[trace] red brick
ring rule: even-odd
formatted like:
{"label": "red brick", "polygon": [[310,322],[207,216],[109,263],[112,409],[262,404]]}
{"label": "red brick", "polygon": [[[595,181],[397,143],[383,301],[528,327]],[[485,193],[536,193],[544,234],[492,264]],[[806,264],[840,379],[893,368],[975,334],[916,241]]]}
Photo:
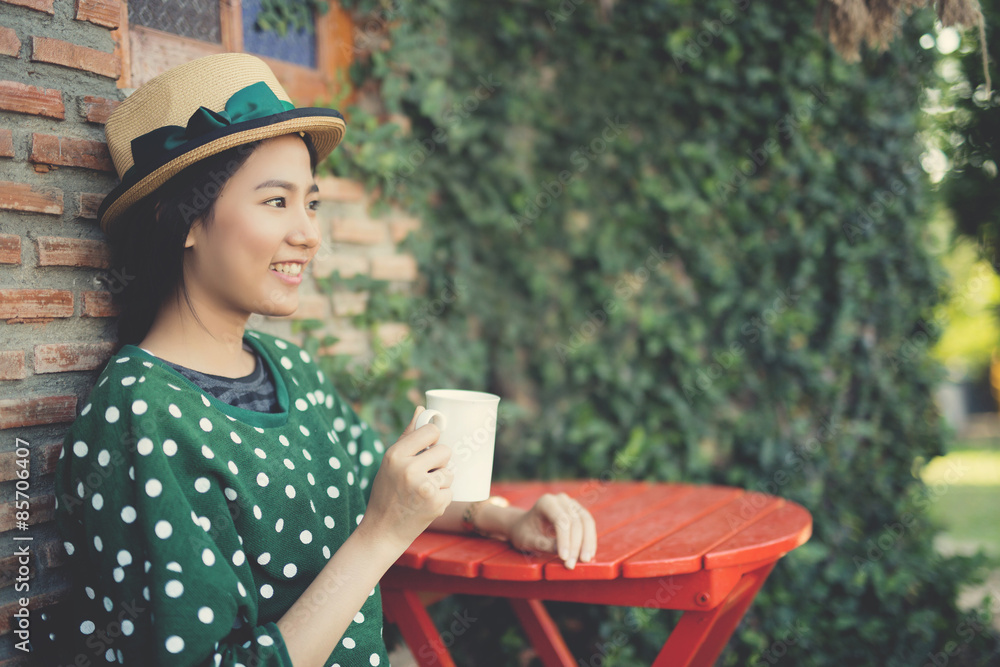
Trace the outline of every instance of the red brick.
{"label": "red brick", "polygon": [[83,299],[81,313],[81,317],[111,317],[119,315],[119,311],[113,302],[112,295],[109,291],[97,290],[95,291],[84,291],[82,294]]}
{"label": "red brick", "polygon": [[11,158],[15,157],[13,142],[12,130],[8,129],[0,129],[0,157]]}
{"label": "red brick", "polygon": [[331,237],[333,241],[357,244],[372,245],[384,242],[387,236],[385,224],[362,219],[336,219],[331,222]]}
{"label": "red brick", "polygon": [[10,56],[18,58],[20,53],[21,43],[15,31],[9,27],[0,26],[0,55]]}
{"label": "red brick", "polygon": [[410,328],[407,324],[400,322],[383,322],[378,324],[376,334],[382,346],[388,348],[393,347],[401,343],[409,337],[410,333]]}
{"label": "red brick", "polygon": [[[62,441],[42,446],[30,445],[35,452],[35,465],[29,464],[32,478],[37,478],[54,472],[62,446]],[[10,481],[17,478],[17,471],[22,468],[18,464],[19,458],[14,450],[0,454],[0,482]]]}
{"label": "red brick", "polygon": [[298,307],[293,313],[287,316],[271,316],[270,318],[276,321],[289,320],[299,320],[312,319],[325,320],[329,315],[329,299],[325,295],[315,294],[304,294],[299,296]]}
{"label": "red brick", "polygon": [[[68,601],[70,597],[71,586],[67,584],[59,588],[41,593],[32,591],[28,598],[28,608],[33,615],[39,610],[43,610],[48,607]],[[19,600],[14,599],[0,608],[0,637],[12,632],[11,622],[14,614],[20,607]],[[16,658],[0,662],[0,667],[38,667],[39,663],[37,659],[30,657],[23,662]],[[93,664],[92,660],[84,664]]]}
{"label": "red brick", "polygon": [[369,292],[355,292],[339,291],[332,294],[334,315],[339,316],[348,316],[362,314],[366,310],[369,297]]}
{"label": "red brick", "polygon": [[420,220],[416,218],[407,216],[401,216],[390,219],[389,224],[391,238],[394,243],[398,243],[405,239],[411,232],[418,230],[421,226]]}
{"label": "red brick", "polygon": [[368,339],[366,334],[357,330],[347,329],[340,329],[334,335],[338,340],[333,344],[317,350],[320,356],[342,355],[358,356],[366,353],[368,349]]}
{"label": "red brick", "polygon": [[54,89],[45,89],[13,81],[0,81],[0,110],[42,116],[59,119],[65,119],[65,108],[63,103],[61,91]]}
{"label": "red brick", "polygon": [[96,219],[100,205],[106,195],[90,193],[79,193],[77,199],[77,217],[88,219]]}
{"label": "red brick", "polygon": [[0,185],[0,210],[7,210],[42,213],[56,215],[61,215],[63,211],[63,196],[60,190],[38,190],[28,184],[3,181]]}
{"label": "red brick", "polygon": [[49,373],[92,370],[103,366],[114,352],[114,343],[68,343],[35,345],[34,350],[34,373]]}
{"label": "red brick", "polygon": [[[17,479],[18,470],[23,468],[19,465],[20,457],[18,457],[16,451],[0,452],[0,482],[5,482]],[[27,469],[30,474],[30,457]]]}
{"label": "red brick", "polygon": [[0,289],[0,319],[18,321],[35,320],[68,317],[73,316],[73,294],[70,290],[47,289]]}
{"label": "red brick", "polygon": [[6,350],[0,352],[0,380],[16,380],[25,378],[27,375],[25,361],[25,354],[23,350]]}
{"label": "red brick", "polygon": [[417,263],[412,255],[394,255],[380,256],[372,258],[372,264],[371,277],[377,280],[398,281],[415,281],[419,273]]}
{"label": "red brick", "polygon": [[317,183],[319,187],[319,196],[322,200],[346,202],[354,202],[363,201],[366,196],[366,192],[362,183],[352,180],[328,176],[317,179]]}
{"label": "red brick", "polygon": [[68,559],[63,543],[60,539],[51,539],[35,545],[34,550],[38,557],[39,561],[43,563],[46,569],[56,568],[65,565]]}
{"label": "red brick", "polygon": [[114,29],[118,27],[120,18],[121,7],[119,0],[77,0],[77,4],[76,19],[88,21],[102,26]]}
{"label": "red brick", "polygon": [[[44,475],[54,473],[58,459],[63,446],[61,441],[41,446],[41,452],[38,457],[39,461],[38,467],[41,469],[38,472],[39,475]],[[35,446],[36,450],[39,447]]]}
{"label": "red brick", "polygon": [[2,0],[4,3],[21,6],[52,15],[54,14],[54,0]]}
{"label": "red brick", "polygon": [[0,234],[0,264],[21,264],[21,238],[17,235],[10,235]]}
{"label": "red brick", "polygon": [[81,100],[81,113],[89,123],[105,124],[110,115],[117,107],[120,103],[120,101],[87,95]]}
{"label": "red brick", "polygon": [[325,253],[315,257],[312,263],[312,272],[315,277],[325,278],[337,271],[341,277],[348,277],[368,273],[370,268],[368,258],[346,253]]}
{"label": "red brick", "polygon": [[7,399],[0,400],[0,430],[11,428],[22,428],[30,426],[73,422],[76,417],[76,410],[77,398],[72,395],[67,396],[51,396],[35,398]]}
{"label": "red brick", "polygon": [[35,62],[43,62],[95,73],[115,80],[119,77],[121,69],[120,57],[114,53],[109,53],[59,40],[50,38],[33,36],[31,60]]}
{"label": "red brick", "polygon": [[[18,577],[21,566],[27,566],[28,570],[25,576],[29,581],[35,578],[37,574],[37,570],[35,562],[37,555],[30,552],[27,564],[20,561],[21,556],[16,554],[5,558],[0,558],[0,589],[14,585]],[[29,583],[29,586],[34,586],[34,583]],[[26,578],[22,577],[22,581]]]}
{"label": "red brick", "polygon": [[[54,506],[54,495],[46,494],[30,498],[30,515],[26,523],[30,526],[53,520]],[[0,505],[0,533],[16,528],[15,505],[14,501]]]}
{"label": "red brick", "polygon": [[[10,658],[0,659],[0,667],[37,667],[37,660],[29,654],[24,654],[20,655],[16,655]],[[16,607],[13,603],[9,605],[9,613],[12,614],[16,612]],[[4,613],[2,609],[0,609],[0,613]]]}
{"label": "red brick", "polygon": [[105,242],[97,240],[59,237],[37,237],[38,266],[66,266],[105,269],[110,266],[110,248]]}
{"label": "red brick", "polygon": [[32,137],[31,162],[43,164],[85,168],[102,171],[113,171],[113,166],[107,146],[104,142],[82,139],[78,139],[34,133]]}

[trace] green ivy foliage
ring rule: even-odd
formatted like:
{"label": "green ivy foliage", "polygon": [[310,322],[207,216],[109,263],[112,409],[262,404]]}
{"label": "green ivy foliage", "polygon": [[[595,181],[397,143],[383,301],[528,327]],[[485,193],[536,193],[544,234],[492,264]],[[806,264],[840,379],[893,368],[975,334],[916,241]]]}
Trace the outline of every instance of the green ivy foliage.
{"label": "green ivy foliage", "polygon": [[[345,2],[356,17],[360,55],[351,72],[355,85],[377,86],[386,114],[352,107],[346,140],[327,166],[339,174],[363,180],[425,221],[426,233],[410,240],[426,280],[425,294],[410,302],[393,302],[390,291],[373,292],[371,306],[412,324],[409,344],[378,353],[372,365],[334,367],[339,386],[397,434],[411,412],[398,409],[411,365],[421,370],[421,387],[450,386],[492,391],[503,396],[496,477],[638,479],[726,484],[774,493],[803,504],[815,518],[812,540],[779,562],[719,661],[724,665],[924,665],[943,654],[949,665],[995,664],[998,641],[984,625],[986,610],[963,612],[954,604],[958,590],[978,577],[983,557],[936,557],[929,508],[949,487],[927,488],[916,475],[920,463],[942,453],[944,432],[930,395],[942,372],[925,353],[939,332],[926,322],[940,294],[941,272],[925,248],[926,225],[935,202],[919,162],[922,90],[935,84],[934,56],[916,43],[934,19],[927,11],[908,18],[902,34],[886,53],[867,53],[860,64],[846,64],[812,26],[815,3],[665,0],[613,3],[507,1],[399,3]],[[580,664],[637,665],[651,663],[677,617],[668,612],[551,604]],[[451,648],[458,664],[519,664],[526,645],[507,611],[493,601],[458,597],[433,608],[442,620],[461,606],[480,619]],[[410,133],[385,120],[391,113],[408,118]]]}

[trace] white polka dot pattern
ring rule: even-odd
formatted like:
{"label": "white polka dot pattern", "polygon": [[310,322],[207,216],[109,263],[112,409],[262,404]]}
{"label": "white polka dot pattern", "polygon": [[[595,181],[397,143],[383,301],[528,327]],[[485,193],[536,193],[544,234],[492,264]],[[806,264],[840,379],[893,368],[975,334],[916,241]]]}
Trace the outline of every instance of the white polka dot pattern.
{"label": "white polka dot pattern", "polygon": [[[281,636],[273,622],[253,628],[254,643],[225,644],[232,629],[246,625],[248,608],[256,614],[280,615],[297,599],[359,522],[384,449],[376,434],[337,393],[310,355],[298,346],[269,335],[247,332],[250,340],[263,353],[288,410],[278,416],[233,409],[180,381],[175,371],[129,346],[132,357],[117,357],[106,366],[57,463],[57,498],[77,497],[87,503],[87,523],[63,539],[67,557],[93,571],[108,560],[112,576],[85,590],[100,613],[78,618],[81,639],[114,621],[133,642],[97,655],[112,663],[139,664],[145,659],[130,646],[157,650],[160,662],[222,664],[223,656],[233,656],[228,665],[277,664]],[[389,664],[382,639],[380,598],[372,592],[325,664]],[[158,613],[119,620],[115,601],[127,599],[126,591],[138,592]],[[55,512],[66,512],[65,502],[57,502]],[[99,483],[87,474],[101,472]]]}

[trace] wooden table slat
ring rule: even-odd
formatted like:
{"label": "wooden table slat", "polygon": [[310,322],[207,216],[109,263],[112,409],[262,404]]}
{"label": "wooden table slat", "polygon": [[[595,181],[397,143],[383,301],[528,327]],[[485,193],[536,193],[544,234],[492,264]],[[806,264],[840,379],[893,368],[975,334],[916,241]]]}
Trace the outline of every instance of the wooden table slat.
{"label": "wooden table slat", "polygon": [[[626,496],[617,495],[614,488],[607,489],[599,496],[603,502],[589,508],[595,520],[599,546],[601,537],[616,528],[638,517],[667,505],[694,491],[695,487],[682,485],[668,486],[651,486],[634,489],[639,492]],[[552,561],[562,562],[556,553],[532,554],[509,550],[483,561],[479,576],[488,579],[529,581],[542,579],[544,566]]]}
{"label": "wooden table slat", "polygon": [[622,575],[627,578],[644,578],[693,572],[703,569],[703,556],[713,547],[730,538],[784,504],[782,499],[758,493],[743,493],[736,499],[691,523],[631,556],[622,565]]}
{"label": "wooden table slat", "polygon": [[726,487],[707,486],[699,488],[697,493],[685,495],[664,509],[642,515],[600,538],[594,559],[586,563],[578,563],[573,570],[567,570],[561,562],[549,562],[544,569],[544,578],[552,580],[589,579],[613,579],[619,576],[622,564],[627,558],[727,503],[742,494],[742,490]]}
{"label": "wooden table slat", "polygon": [[[478,576],[483,562],[502,552],[516,553],[521,560],[531,557],[510,549],[508,543],[476,536],[464,537],[460,536],[459,540],[449,544],[429,554],[423,559],[422,567],[428,571],[455,576],[472,577]],[[587,483],[583,481],[558,481],[524,484],[518,484],[517,491],[528,488],[531,492],[509,497],[514,505],[529,509],[542,494],[566,492],[572,497],[576,498],[590,509],[615,502],[622,498],[640,493],[649,486],[642,483],[631,483],[614,486],[599,493],[589,493]],[[498,491],[505,490],[501,485],[494,485]]]}
{"label": "wooden table slat", "polygon": [[787,502],[769,516],[767,521],[756,522],[734,536],[714,547],[705,555],[704,564],[705,569],[714,569],[780,557],[805,543],[812,534],[812,518],[808,511],[796,503]]}
{"label": "wooden table slat", "polygon": [[[588,487],[587,480],[559,480],[551,482],[520,483],[516,482],[494,482],[491,486],[490,495],[501,495],[508,498],[514,506],[529,508],[539,496],[546,492],[577,491]],[[422,568],[428,555],[468,539],[466,535],[433,531],[426,531],[416,538],[396,562],[397,565],[414,568]]]}

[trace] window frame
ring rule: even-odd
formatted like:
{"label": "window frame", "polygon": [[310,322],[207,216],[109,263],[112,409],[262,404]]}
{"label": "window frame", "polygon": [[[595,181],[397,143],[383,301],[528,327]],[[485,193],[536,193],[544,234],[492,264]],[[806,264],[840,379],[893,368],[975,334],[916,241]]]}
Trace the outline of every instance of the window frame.
{"label": "window frame", "polygon": [[[121,75],[117,83],[119,88],[134,89],[154,76],[172,67],[202,56],[227,52],[243,52],[242,0],[219,0],[221,45],[128,23],[128,0],[121,0],[120,28],[112,32],[122,64]],[[336,0],[329,0],[327,14],[315,16],[317,68],[312,68],[255,54],[269,65],[296,105],[329,104],[343,93],[342,88],[348,83],[347,70],[353,59],[353,26],[349,15]]]}

